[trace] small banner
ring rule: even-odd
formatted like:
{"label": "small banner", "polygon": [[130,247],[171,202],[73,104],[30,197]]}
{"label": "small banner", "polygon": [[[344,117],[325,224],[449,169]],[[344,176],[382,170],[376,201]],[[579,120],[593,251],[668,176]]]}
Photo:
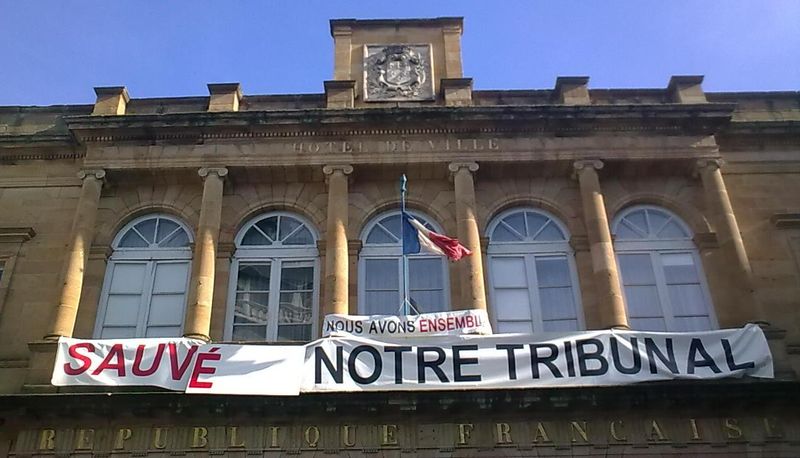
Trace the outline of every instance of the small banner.
{"label": "small banner", "polygon": [[52,381],[53,385],[137,386],[146,385],[193,393],[260,395],[294,395],[318,392],[533,388],[561,386],[603,386],[676,379],[714,379],[746,376],[764,378],[773,378],[772,359],[764,333],[757,325],[748,325],[741,329],[688,333],[665,333],[607,330],[535,335],[510,334],[378,339],[345,335],[323,338],[305,345],[245,345],[205,343],[189,339],[136,339],[98,340],[60,339]]}
{"label": "small banner", "polygon": [[338,335],[352,335],[373,338],[402,337],[451,336],[460,335],[492,335],[492,330],[486,310],[467,310],[404,316],[382,315],[360,316],[356,315],[330,314],[326,316],[323,325],[323,336]]}

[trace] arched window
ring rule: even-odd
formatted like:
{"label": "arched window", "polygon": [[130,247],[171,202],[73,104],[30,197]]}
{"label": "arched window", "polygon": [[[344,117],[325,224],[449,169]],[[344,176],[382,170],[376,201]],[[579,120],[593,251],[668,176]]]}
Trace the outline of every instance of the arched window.
{"label": "arched window", "polygon": [[225,338],[233,340],[310,341],[315,335],[315,327],[318,305],[318,268],[319,258],[316,233],[310,224],[298,215],[284,212],[272,212],[255,218],[244,226],[235,239],[236,247],[231,272]]}
{"label": "arched window", "polygon": [[[363,245],[359,259],[359,309],[362,314],[380,314],[397,315],[403,300],[402,269],[401,215],[398,210],[377,215],[366,227],[361,238]],[[429,254],[408,255],[410,301],[420,313],[429,313],[449,310],[449,303],[447,267],[443,257]],[[409,212],[416,219],[431,230],[441,233],[441,229],[432,223],[430,219],[415,212]]]}
{"label": "arched window", "polygon": [[640,330],[665,331],[696,331],[712,329],[717,327],[699,258],[690,229],[678,217],[661,208],[650,206],[634,206],[621,212],[612,222],[612,231],[615,236],[614,244],[625,298],[629,322],[632,328]]}
{"label": "arched window", "polygon": [[500,214],[488,226],[489,245],[487,250],[492,308],[497,332],[510,332],[529,333],[547,331],[572,331],[584,328],[577,288],[577,279],[573,253],[568,241],[566,228],[552,216],[540,210],[528,209],[514,209]]}
{"label": "arched window", "polygon": [[94,335],[99,338],[164,337],[181,336],[186,303],[186,297],[192,253],[190,246],[192,239],[189,229],[180,221],[167,215],[158,214],[141,217],[127,224],[117,235],[112,244],[113,252],[108,263]]}

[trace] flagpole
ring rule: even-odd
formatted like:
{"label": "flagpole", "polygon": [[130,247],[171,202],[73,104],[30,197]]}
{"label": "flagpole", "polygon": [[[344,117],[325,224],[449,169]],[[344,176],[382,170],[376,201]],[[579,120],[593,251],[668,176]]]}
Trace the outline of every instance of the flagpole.
{"label": "flagpole", "polygon": [[400,181],[401,203],[401,234],[402,270],[404,297],[402,305],[403,315],[409,315],[410,295],[409,290],[410,292],[408,277],[409,277],[408,258],[404,248],[405,236],[404,238],[405,227],[404,218],[406,210],[406,203],[405,203],[407,188],[407,179],[405,174],[402,174]]}

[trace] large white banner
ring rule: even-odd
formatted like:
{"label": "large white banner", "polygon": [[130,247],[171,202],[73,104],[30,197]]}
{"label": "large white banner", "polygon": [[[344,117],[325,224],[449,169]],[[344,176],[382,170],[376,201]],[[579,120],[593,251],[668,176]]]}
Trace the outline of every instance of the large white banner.
{"label": "large white banner", "polygon": [[154,386],[181,391],[185,390],[191,377],[196,355],[205,342],[198,340],[178,338],[83,340],[60,337],[51,384],[57,386],[80,385],[127,386]]}
{"label": "large white banner", "polygon": [[404,316],[388,315],[375,315],[365,316],[338,314],[332,314],[326,315],[323,325],[323,336],[338,335],[344,334],[381,339],[387,337],[424,337],[454,335],[492,335],[491,325],[486,310],[462,310],[454,311]]}
{"label": "large white banner", "polygon": [[748,325],[741,329],[691,333],[659,333],[609,330],[537,335],[512,334],[415,338],[373,339],[355,336],[333,336],[298,346],[269,345],[204,344],[188,339],[146,339],[96,340],[60,339],[52,381],[53,385],[152,385],[189,393],[268,395],[296,395],[307,392],[485,389],[620,385],[650,381],[677,379],[710,379],[747,376],[773,378],[772,359],[765,336],[757,325]]}
{"label": "large white banner", "polygon": [[609,330],[537,335],[507,334],[488,336],[467,336],[412,340],[406,339],[369,339],[358,337],[334,337],[313,342],[307,348],[302,392],[526,388],[562,386],[602,386],[675,379],[710,379],[747,376],[773,378],[772,359],[765,336],[757,325],[749,325],[742,329],[692,333],[661,333]]}

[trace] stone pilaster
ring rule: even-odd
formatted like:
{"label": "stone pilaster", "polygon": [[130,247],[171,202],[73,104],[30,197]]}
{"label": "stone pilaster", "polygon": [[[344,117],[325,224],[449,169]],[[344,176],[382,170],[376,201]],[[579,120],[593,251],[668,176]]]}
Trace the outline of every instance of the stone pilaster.
{"label": "stone pilaster", "polygon": [[583,160],[574,162],[575,174],[578,178],[584,214],[584,223],[586,227],[595,286],[598,296],[596,304],[597,310],[586,314],[587,318],[596,317],[596,323],[587,323],[589,328],[629,328],[613,246],[602,192],[597,171],[603,167],[602,161],[596,160]]}
{"label": "stone pilaster", "polygon": [[736,313],[740,318],[741,323],[721,323],[725,325],[738,325],[744,322],[765,322],[765,316],[754,291],[752,271],[735,215],[727,191],[720,168],[723,161],[716,159],[704,159],[698,161],[697,168],[704,190],[708,217],[714,227],[721,256],[721,260],[716,267],[716,273],[722,275],[728,288],[739,290],[730,299],[734,301]]}
{"label": "stone pilaster", "polygon": [[328,198],[325,267],[325,303],[322,308],[323,314],[349,314],[349,266],[347,233],[349,200],[348,196],[348,175],[352,173],[353,167],[349,165],[328,165],[323,168],[328,187]]}
{"label": "stone pilaster", "polygon": [[197,172],[203,179],[204,183],[200,215],[195,244],[190,290],[192,297],[187,308],[184,332],[184,336],[194,338],[209,340],[214,289],[215,275],[216,253],[221,221],[221,217],[223,193],[223,179],[228,173],[227,168],[202,168]]}
{"label": "stone pilaster", "polygon": [[477,171],[479,166],[474,162],[464,162],[462,163],[451,163],[448,167],[453,176],[455,193],[457,220],[457,234],[460,242],[472,251],[472,255],[467,257],[459,263],[461,271],[461,291],[462,303],[456,305],[457,309],[487,309],[481,246],[481,240],[476,217],[476,206],[473,173]]}
{"label": "stone pilaster", "polygon": [[82,187],[70,234],[70,243],[62,274],[63,283],[61,289],[58,304],[45,339],[50,340],[56,340],[61,336],[71,337],[74,329],[84,278],[84,274],[90,249],[94,237],[96,216],[102,188],[105,171],[101,170],[85,170],[78,173],[82,181]]}

